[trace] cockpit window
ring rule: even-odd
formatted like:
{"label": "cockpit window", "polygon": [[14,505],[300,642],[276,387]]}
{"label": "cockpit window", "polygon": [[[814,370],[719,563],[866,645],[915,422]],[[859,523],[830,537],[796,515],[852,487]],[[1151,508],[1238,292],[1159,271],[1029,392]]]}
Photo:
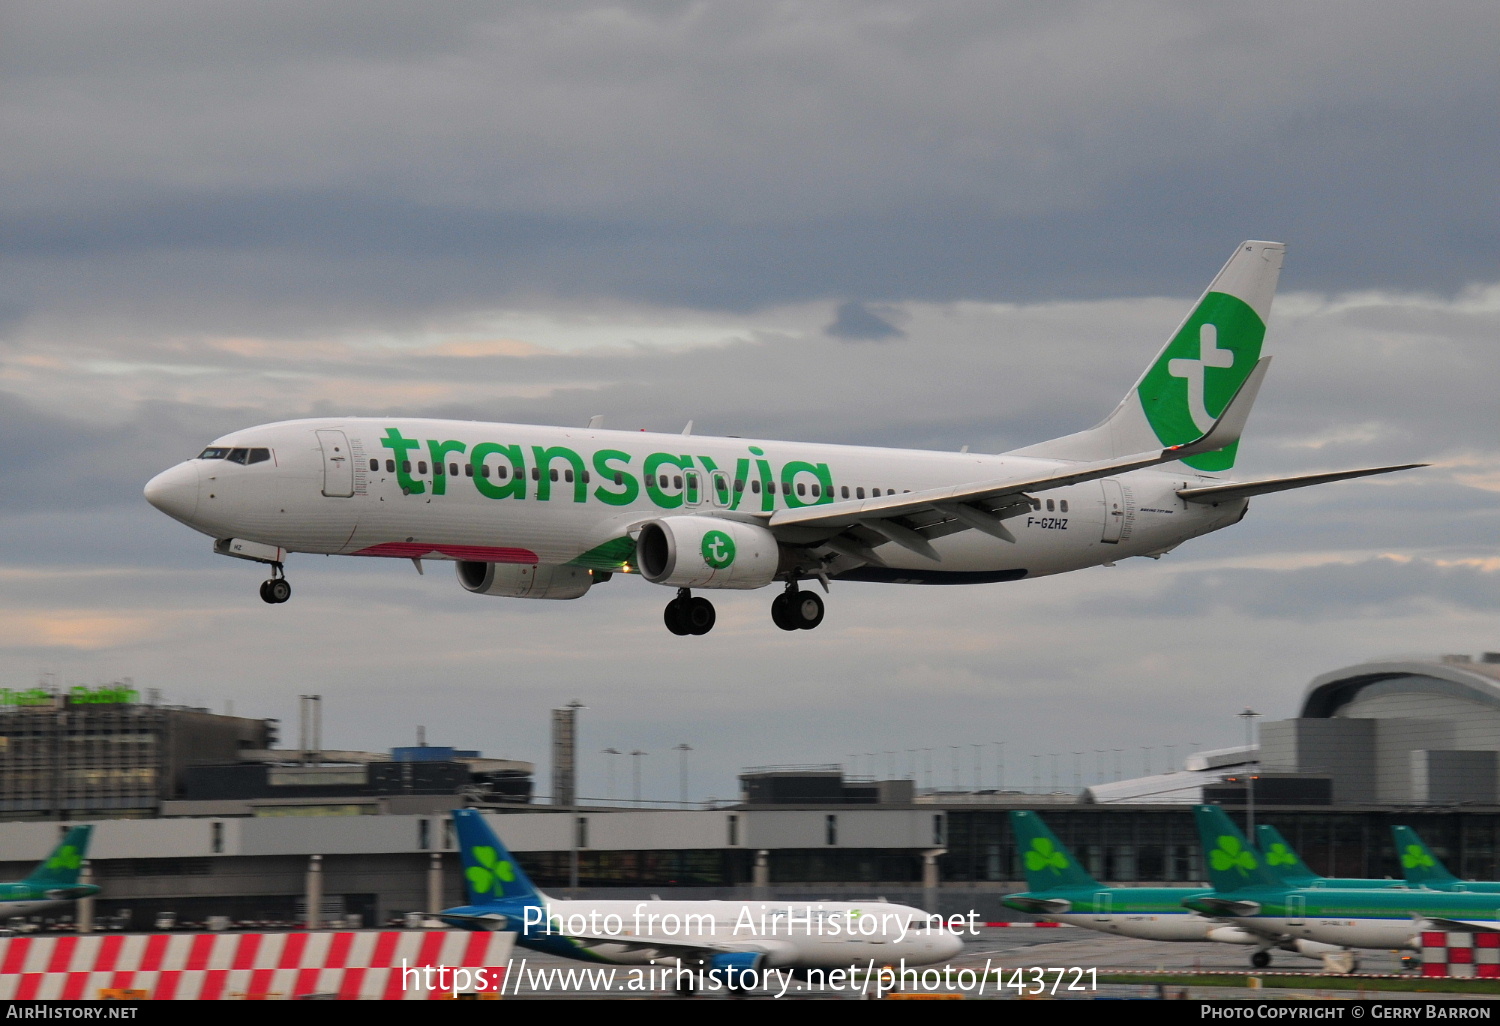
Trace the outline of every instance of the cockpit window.
{"label": "cockpit window", "polygon": [[199,455],[198,459],[225,459],[229,454],[231,449],[220,447],[209,447]]}
{"label": "cockpit window", "polygon": [[230,461],[242,464],[248,463],[249,448],[233,448],[226,458]]}
{"label": "cockpit window", "polygon": [[248,464],[252,464],[270,460],[270,452],[268,448],[252,448],[249,452]]}
{"label": "cockpit window", "polygon": [[198,458],[215,460],[222,459],[241,464],[252,464],[271,460],[270,448],[244,448],[210,447],[201,452]]}

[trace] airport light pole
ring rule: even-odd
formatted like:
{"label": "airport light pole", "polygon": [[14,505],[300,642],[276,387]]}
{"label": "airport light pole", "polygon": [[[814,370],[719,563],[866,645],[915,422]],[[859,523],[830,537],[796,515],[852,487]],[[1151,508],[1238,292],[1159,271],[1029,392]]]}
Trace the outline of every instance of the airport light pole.
{"label": "airport light pole", "polygon": [[993,742],[997,747],[996,769],[997,777],[997,791],[1003,791],[1005,784],[1005,741]]}
{"label": "airport light pole", "polygon": [[673,750],[678,751],[680,755],[680,805],[685,808],[688,803],[688,780],[687,753],[693,751],[692,747],[680,742]]}
{"label": "airport light pole", "polygon": [[982,771],[981,767],[982,751],[983,745],[971,743],[970,747],[974,748],[975,784],[975,791],[978,792],[982,787]]}
{"label": "airport light pole", "polygon": [[[611,802],[615,801],[617,796],[615,786],[615,762],[614,758],[607,759],[608,785],[608,797]],[[617,749],[612,747],[602,750],[601,754],[612,757],[624,754]]]}
{"label": "airport light pole", "polygon": [[635,807],[639,807],[642,803],[641,790],[641,767],[640,758],[650,753],[638,749],[629,753],[633,759],[633,794]]}
{"label": "airport light pole", "polygon": [[1245,775],[1248,835],[1253,845],[1255,842],[1254,785],[1255,768],[1258,763],[1258,752],[1254,752],[1254,720],[1259,714],[1247,706],[1238,716],[1245,722],[1247,770]]}

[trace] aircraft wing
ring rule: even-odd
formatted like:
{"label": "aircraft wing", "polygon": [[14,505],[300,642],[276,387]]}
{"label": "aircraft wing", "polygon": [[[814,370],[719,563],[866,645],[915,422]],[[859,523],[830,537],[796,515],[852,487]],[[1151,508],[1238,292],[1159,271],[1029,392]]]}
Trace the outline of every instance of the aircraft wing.
{"label": "aircraft wing", "polygon": [[1416,463],[1411,464],[1371,468],[1270,479],[1243,483],[1231,482],[1226,484],[1179,489],[1176,494],[1187,501],[1201,503],[1215,503],[1238,500],[1253,496],[1338,481],[1382,474],[1427,466],[1428,464]]}
{"label": "aircraft wing", "polygon": [[[824,541],[837,551],[880,564],[869,547],[890,541],[935,560],[940,559],[927,540],[971,528],[1011,542],[1015,540],[1002,521],[1030,510],[1029,494],[1121,474],[1224,448],[1238,440],[1271,359],[1261,358],[1210,429],[1193,442],[1108,460],[1071,464],[1042,475],[1016,476],[949,487],[781,510],[771,515],[767,525],[780,536],[797,544]],[[851,531],[850,540],[833,537]]]}

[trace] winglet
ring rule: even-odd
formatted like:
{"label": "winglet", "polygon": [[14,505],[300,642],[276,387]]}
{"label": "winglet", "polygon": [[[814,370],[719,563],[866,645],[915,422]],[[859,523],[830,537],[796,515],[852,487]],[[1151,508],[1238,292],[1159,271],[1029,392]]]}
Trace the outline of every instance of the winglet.
{"label": "winglet", "polygon": [[1268,370],[1272,358],[1268,356],[1259,360],[1209,430],[1194,441],[1164,449],[1164,453],[1173,453],[1178,460],[1226,448],[1238,441],[1246,424],[1260,386]]}

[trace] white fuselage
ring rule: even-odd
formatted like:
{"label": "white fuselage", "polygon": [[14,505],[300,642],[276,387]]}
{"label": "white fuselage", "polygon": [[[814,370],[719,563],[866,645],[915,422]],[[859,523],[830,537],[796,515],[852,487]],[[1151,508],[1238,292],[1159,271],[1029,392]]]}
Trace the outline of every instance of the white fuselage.
{"label": "white fuselage", "polygon": [[[153,504],[204,534],[298,552],[608,568],[608,554],[621,551],[635,527],[653,518],[698,514],[742,519],[782,509],[984,481],[1019,473],[1038,475],[1067,463],[1033,458],[441,420],[336,418],[285,422],[237,431],[213,442],[217,448],[258,448],[270,453],[258,462],[194,458],[163,472],[146,487]],[[1244,513],[1244,499],[1212,505],[1182,501],[1175,490],[1208,480],[1178,463],[1055,489],[1039,495],[1032,512],[1004,520],[1015,541],[963,529],[932,539],[939,561],[895,543],[878,544],[879,571],[848,555],[823,554],[821,572],[901,583],[972,583],[1060,573],[1132,556],[1161,554],[1188,539],[1235,523]],[[798,544],[795,532],[782,532],[782,544]]]}
{"label": "white fuselage", "polygon": [[1070,913],[1045,916],[1048,920],[1119,936],[1165,942],[1196,942],[1209,941],[1250,945],[1262,943],[1262,939],[1239,928],[1193,913]]}
{"label": "white fuselage", "polygon": [[[950,959],[962,951],[964,924],[939,925],[918,908],[882,903],[684,901],[550,901],[534,910],[536,921],[546,916],[552,932],[539,934],[539,922],[531,922],[518,941],[524,946],[585,959],[635,965],[666,962],[681,957],[684,950],[735,950],[762,953],[765,966],[787,968],[839,967],[895,964],[924,965]],[[649,938],[662,942],[660,947],[642,941]]]}

